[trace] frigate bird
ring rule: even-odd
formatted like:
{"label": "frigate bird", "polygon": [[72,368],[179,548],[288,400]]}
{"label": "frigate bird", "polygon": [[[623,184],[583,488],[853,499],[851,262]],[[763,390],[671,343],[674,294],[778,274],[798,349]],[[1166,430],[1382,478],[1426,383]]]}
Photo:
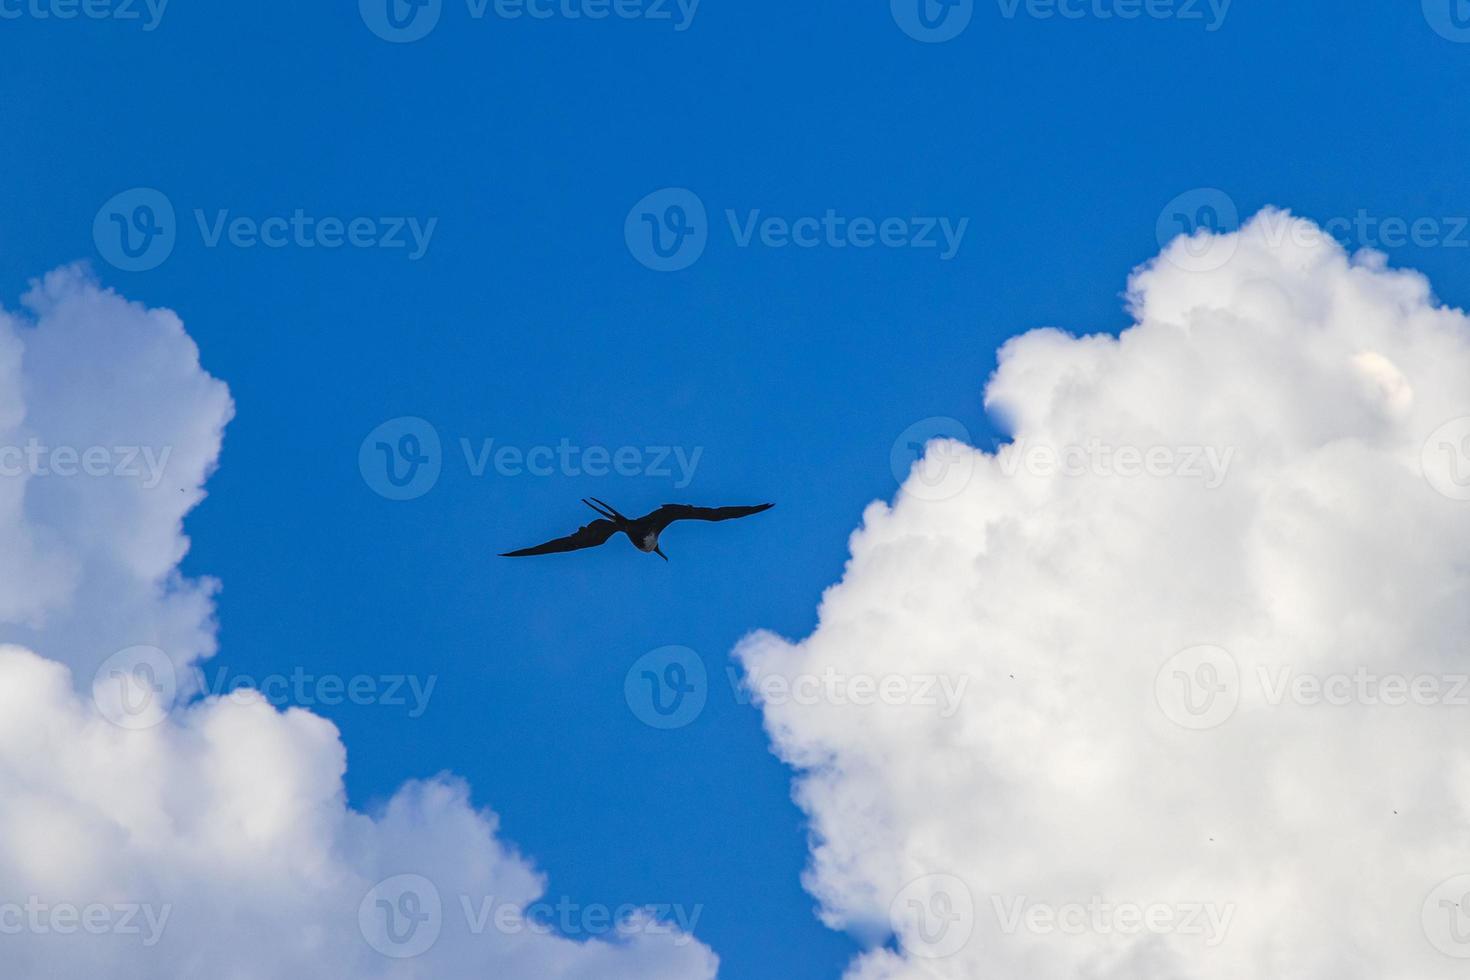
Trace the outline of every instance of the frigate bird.
{"label": "frigate bird", "polygon": [[582,502],[599,514],[601,518],[579,528],[575,533],[540,545],[503,554],[502,557],[523,557],[566,552],[600,546],[618,532],[623,532],[640,551],[657,554],[667,562],[668,558],[659,547],[659,535],[673,522],[683,520],[721,521],[749,516],[772,508],[772,503],[751,506],[701,507],[684,504],[666,504],[639,518],[629,519],[596,497],[589,499],[583,498]]}

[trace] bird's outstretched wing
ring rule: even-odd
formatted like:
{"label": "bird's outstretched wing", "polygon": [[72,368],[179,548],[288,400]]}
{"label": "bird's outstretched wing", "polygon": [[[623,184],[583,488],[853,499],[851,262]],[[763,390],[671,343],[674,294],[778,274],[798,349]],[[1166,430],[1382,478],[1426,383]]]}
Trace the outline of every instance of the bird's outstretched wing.
{"label": "bird's outstretched wing", "polygon": [[583,526],[575,533],[540,545],[502,554],[501,557],[523,557],[566,552],[599,546],[605,543],[619,528],[613,521],[600,519]]}
{"label": "bird's outstretched wing", "polygon": [[656,530],[661,531],[674,521],[682,520],[722,521],[750,516],[765,511],[775,505],[771,503],[751,506],[701,507],[684,504],[665,504],[650,514],[644,519],[653,521]]}

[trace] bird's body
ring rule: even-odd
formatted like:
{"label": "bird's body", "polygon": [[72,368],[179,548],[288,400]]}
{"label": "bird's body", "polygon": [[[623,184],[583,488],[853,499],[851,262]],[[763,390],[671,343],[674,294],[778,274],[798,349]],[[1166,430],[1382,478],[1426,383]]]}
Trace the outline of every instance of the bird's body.
{"label": "bird's body", "polygon": [[670,524],[679,520],[721,521],[749,516],[769,509],[774,504],[712,508],[700,507],[684,504],[666,504],[637,519],[626,518],[610,506],[596,498],[582,500],[599,514],[602,518],[583,526],[575,533],[537,546],[507,553],[502,557],[523,557],[566,552],[599,546],[618,533],[623,533],[637,549],[645,553],[654,553],[667,560],[659,545],[660,534]]}

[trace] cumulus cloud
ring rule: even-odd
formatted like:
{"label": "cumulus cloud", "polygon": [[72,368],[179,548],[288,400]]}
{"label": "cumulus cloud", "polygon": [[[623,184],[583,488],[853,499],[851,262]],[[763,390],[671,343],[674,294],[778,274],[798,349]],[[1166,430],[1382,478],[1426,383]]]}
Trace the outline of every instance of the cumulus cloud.
{"label": "cumulus cloud", "polygon": [[[354,811],[344,797],[346,752],[334,725],[302,709],[278,711],[258,696],[194,699],[188,667],[214,652],[213,583],[185,578],[177,569],[188,545],[181,526],[215,464],[232,406],[226,387],[201,369],[197,350],[175,314],[131,304],[74,268],[46,276],[24,297],[24,314],[0,314],[0,917],[6,971],[18,976],[85,977],[225,976],[232,978],[439,976],[710,978],[716,958],[690,935],[631,905],[603,910],[545,898],[546,878],[498,836],[495,814],[472,805],[467,785],[449,776],[404,785],[378,813]],[[167,714],[128,714],[138,698],[152,698],[164,680],[177,681],[178,704]]]}
{"label": "cumulus cloud", "polygon": [[[1381,254],[1349,255],[1307,221],[1267,210],[1235,234],[1180,239],[1132,276],[1128,297],[1135,324],[1118,337],[1035,330],[1005,344],[984,400],[1014,439],[994,452],[934,441],[892,505],[869,505],[842,581],[823,596],[818,629],[799,643],[758,632],[737,649],[777,754],[797,770],[794,795],[811,820],[811,862],[805,879],[825,921],[872,944],[849,966],[850,977],[1080,978],[1425,978],[1463,976],[1470,942],[1470,687],[1470,606],[1470,421],[1468,318],[1437,303],[1422,275],[1388,268]],[[925,676],[969,679],[959,709],[948,714],[908,693]],[[849,694],[799,702],[778,696],[809,677]]]}
{"label": "cumulus cloud", "polygon": [[234,410],[226,387],[201,369],[197,349],[172,311],[145,309],[91,283],[80,268],[56,270],[35,284],[22,300],[30,316],[0,316],[0,517],[0,641],[20,643],[80,668],[94,667],[122,645],[148,643],[168,651],[176,664],[185,664],[214,652],[211,598],[214,582],[185,580],[175,570],[189,543],[182,533],[182,516],[201,499],[204,481],[217,457],[223,428]]}

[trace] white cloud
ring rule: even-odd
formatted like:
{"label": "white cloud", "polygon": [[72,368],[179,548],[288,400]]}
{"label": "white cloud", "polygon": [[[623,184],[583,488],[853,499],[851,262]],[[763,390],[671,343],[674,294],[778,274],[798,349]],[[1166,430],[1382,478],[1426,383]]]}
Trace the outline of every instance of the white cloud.
{"label": "white cloud", "polygon": [[223,428],[234,410],[226,387],[200,368],[197,349],[172,311],[149,310],[95,286],[79,268],[67,268],[46,275],[23,299],[31,317],[0,316],[0,517],[0,640],[22,644],[88,672],[119,647],[147,643],[167,651],[177,665],[214,653],[212,582],[184,580],[175,570],[189,543],[182,533],[182,516],[203,497],[203,484],[218,455]]}
{"label": "white cloud", "polygon": [[[843,579],[823,597],[818,630],[800,643],[755,633],[737,651],[756,689],[778,676],[932,674],[971,678],[961,708],[950,717],[924,705],[766,703],[765,720],[777,754],[799,770],[795,792],[814,832],[808,882],[828,923],[879,944],[896,921],[901,941],[872,947],[850,966],[852,977],[1130,978],[1401,980],[1462,976],[1470,950],[1469,880],[1470,824],[1470,689],[1449,693],[1470,667],[1470,506],[1452,492],[1470,483],[1470,425],[1441,426],[1470,414],[1470,320],[1435,303],[1421,275],[1388,269],[1378,254],[1347,255],[1324,235],[1279,235],[1291,217],[1268,211],[1230,238],[1219,268],[1190,272],[1204,242],[1180,240],[1132,277],[1129,298],[1137,324],[1116,338],[1037,330],[1006,343],[985,400],[1022,443],[1079,461],[1060,475],[998,455],[936,443],[894,504],[868,507]],[[1219,486],[1163,463],[1149,476],[1146,454],[1157,446],[1234,451]],[[933,468],[969,476],[936,495]]]}
{"label": "white cloud", "polygon": [[[232,409],[227,389],[201,369],[195,346],[174,314],[128,303],[75,268],[47,275],[25,298],[28,316],[0,316],[0,906],[0,944],[7,974],[58,978],[200,976],[236,978],[438,976],[705,978],[715,975],[716,957],[692,937],[626,908],[610,910],[625,926],[620,932],[600,908],[538,911],[535,929],[506,914],[543,898],[547,881],[496,835],[496,816],[472,806],[466,785],[449,776],[405,785],[378,814],[350,809],[343,793],[346,750],[332,724],[302,709],[280,711],[249,695],[194,700],[158,723],[131,730],[109,722],[89,696],[96,667],[122,647],[157,647],[167,658],[157,673],[192,664],[214,652],[212,583],[181,577],[183,515],[200,499]],[[545,921],[557,921],[572,938],[545,934]],[[413,894],[393,889],[410,874]],[[115,683],[102,671],[104,695]]]}

